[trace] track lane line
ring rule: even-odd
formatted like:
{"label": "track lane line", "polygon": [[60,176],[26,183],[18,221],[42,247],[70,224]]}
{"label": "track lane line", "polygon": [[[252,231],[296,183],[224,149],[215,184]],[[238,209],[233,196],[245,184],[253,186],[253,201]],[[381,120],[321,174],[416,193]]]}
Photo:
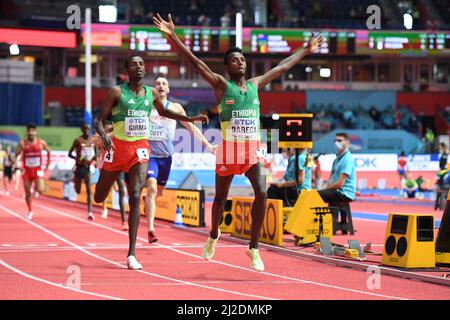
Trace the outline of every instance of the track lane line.
{"label": "track lane line", "polygon": [[[258,272],[251,269],[217,260],[209,260],[213,263],[215,263],[232,268],[269,276],[275,277],[286,280],[306,284],[319,286],[344,291],[378,297],[387,299],[402,300],[410,300],[407,298],[387,295],[370,292],[359,290],[338,286],[312,281],[291,277],[281,275],[268,272]],[[85,220],[70,214],[39,204],[35,204],[35,205],[52,212],[58,215],[63,216],[94,226],[120,234],[124,235],[128,237],[128,233],[114,229],[110,227],[99,224],[95,222]],[[205,260],[200,256],[196,255],[172,248],[172,247],[163,245],[159,243],[154,243],[154,245],[159,246],[168,250],[176,252],[180,254],[192,257],[198,259]],[[138,236],[137,239],[147,243],[147,239]]]}
{"label": "track lane line", "polygon": [[121,298],[115,297],[98,293],[87,291],[60,284],[40,278],[27,273],[5,262],[4,260],[0,259],[0,265],[24,277],[52,286],[84,294],[91,295],[107,299],[116,300],[124,300]]}
{"label": "track lane line", "polygon": [[[88,255],[97,259],[122,268],[127,269],[126,265],[110,260],[106,258],[93,253],[64,238],[42,226],[21,216],[21,215],[7,208],[0,204],[0,208],[7,212],[11,215],[32,225],[42,231],[48,234]],[[249,294],[241,292],[203,285],[192,282],[182,280],[140,270],[133,270],[138,272],[158,278],[179,283],[190,286],[200,287],[200,288],[212,290],[234,295],[245,296],[247,297],[265,300],[279,300],[274,298],[257,295]],[[48,210],[53,211],[53,208],[47,208]],[[92,225],[93,222],[85,221]],[[36,204],[35,206],[42,207],[42,206]],[[85,220],[79,219],[83,221]]]}

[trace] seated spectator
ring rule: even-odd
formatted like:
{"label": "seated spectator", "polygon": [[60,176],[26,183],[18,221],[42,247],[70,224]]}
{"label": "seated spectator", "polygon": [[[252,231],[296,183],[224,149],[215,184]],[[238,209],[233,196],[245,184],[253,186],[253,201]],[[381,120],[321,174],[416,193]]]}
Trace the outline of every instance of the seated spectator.
{"label": "seated spectator", "polygon": [[356,118],[351,108],[347,108],[342,115],[344,122],[346,128],[355,128],[356,124]]}
{"label": "seated spectator", "polygon": [[313,164],[312,163],[311,156],[304,151],[299,155],[298,178],[297,183],[295,180],[295,166],[296,168],[295,149],[286,148],[282,150],[283,158],[288,159],[288,165],[282,180],[280,181],[273,181],[267,191],[267,197],[270,199],[278,199],[283,200],[284,206],[290,206],[294,204],[302,190],[311,190],[312,169]]}
{"label": "seated spectator", "polygon": [[381,119],[381,123],[384,128],[390,129],[394,129],[395,127],[395,123],[393,114],[387,110],[382,114]]}
{"label": "seated spectator", "polygon": [[415,198],[419,190],[419,187],[416,181],[412,178],[410,173],[408,171],[405,176],[405,178],[402,183],[403,189],[404,194],[406,198]]}
{"label": "seated spectator", "polygon": [[418,186],[418,191],[421,192],[425,192],[432,191],[432,189],[430,187],[430,181],[426,179],[423,178],[422,175],[419,175],[417,179],[415,180]]}

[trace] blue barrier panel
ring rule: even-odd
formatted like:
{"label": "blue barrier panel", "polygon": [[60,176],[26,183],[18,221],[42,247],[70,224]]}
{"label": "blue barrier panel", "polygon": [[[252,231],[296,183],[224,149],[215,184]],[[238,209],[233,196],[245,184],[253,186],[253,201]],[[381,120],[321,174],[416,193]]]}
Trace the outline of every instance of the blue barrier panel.
{"label": "blue barrier panel", "polygon": [[40,84],[20,84],[0,83],[0,125],[25,125],[29,123],[34,123],[37,125],[43,125],[43,86]]}

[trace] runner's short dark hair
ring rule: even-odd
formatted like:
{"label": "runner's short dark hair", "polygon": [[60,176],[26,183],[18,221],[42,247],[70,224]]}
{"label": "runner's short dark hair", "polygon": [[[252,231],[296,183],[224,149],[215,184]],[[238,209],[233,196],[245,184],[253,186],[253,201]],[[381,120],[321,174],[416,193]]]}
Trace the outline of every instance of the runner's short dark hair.
{"label": "runner's short dark hair", "polygon": [[227,65],[228,63],[228,57],[231,53],[235,53],[235,52],[243,54],[243,52],[241,48],[237,47],[232,47],[230,48],[226,51],[226,52],[224,56],[224,65]]}
{"label": "runner's short dark hair", "polygon": [[29,125],[28,123],[26,127],[27,131],[29,129],[37,129],[37,125],[33,123],[29,123]]}
{"label": "runner's short dark hair", "polygon": [[132,58],[137,57],[143,58],[139,55],[135,54],[133,55],[131,55],[127,57],[127,60],[126,58],[124,65],[126,70],[128,67],[128,65]]}

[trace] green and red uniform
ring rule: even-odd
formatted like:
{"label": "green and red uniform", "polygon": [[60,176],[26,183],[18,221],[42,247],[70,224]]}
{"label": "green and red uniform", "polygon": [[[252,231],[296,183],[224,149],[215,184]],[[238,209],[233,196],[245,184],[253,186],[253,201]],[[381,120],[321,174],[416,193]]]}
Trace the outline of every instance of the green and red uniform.
{"label": "green and red uniform", "polygon": [[255,164],[265,157],[266,151],[266,147],[260,143],[260,105],[257,88],[251,82],[246,82],[247,91],[243,93],[234,81],[228,81],[224,95],[219,105],[219,116],[221,124],[222,141],[216,152],[216,173],[221,176],[225,176],[233,174],[244,174]]}
{"label": "green and red uniform", "polygon": [[150,129],[150,123],[149,118],[153,104],[152,88],[147,86],[143,86],[146,92],[144,96],[140,97],[136,95],[132,92],[126,83],[121,86],[121,96],[119,102],[112,110],[113,137],[112,139],[115,149],[104,153],[102,170],[111,171],[121,171],[128,172],[136,163],[147,163],[149,159],[150,149],[148,142],[148,138]]}

